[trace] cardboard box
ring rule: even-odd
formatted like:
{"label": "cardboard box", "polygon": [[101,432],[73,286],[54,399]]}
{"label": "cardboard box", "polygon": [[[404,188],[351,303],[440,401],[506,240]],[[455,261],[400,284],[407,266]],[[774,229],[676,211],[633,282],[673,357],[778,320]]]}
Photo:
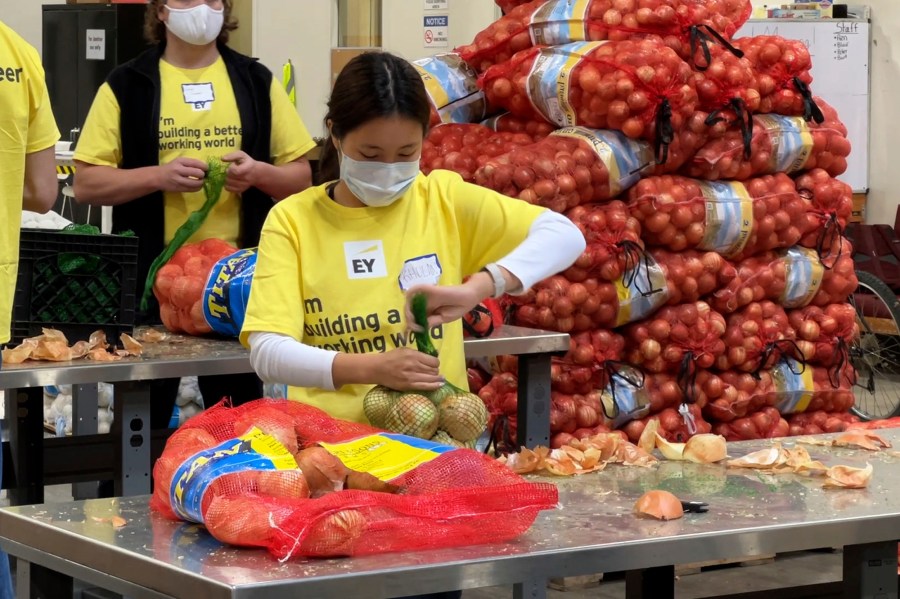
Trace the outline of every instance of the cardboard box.
{"label": "cardboard box", "polygon": [[332,69],[331,82],[332,86],[343,69],[352,59],[361,54],[374,51],[380,52],[383,49],[379,47],[342,47],[338,48],[332,48],[331,55],[331,63]]}
{"label": "cardboard box", "polygon": [[850,222],[857,223],[865,223],[867,194],[853,194],[853,207]]}

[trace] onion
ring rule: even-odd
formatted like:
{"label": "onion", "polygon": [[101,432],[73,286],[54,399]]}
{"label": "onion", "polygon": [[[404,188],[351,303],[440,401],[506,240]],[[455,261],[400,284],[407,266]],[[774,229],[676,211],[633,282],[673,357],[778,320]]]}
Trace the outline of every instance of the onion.
{"label": "onion", "polygon": [[661,520],[670,520],[682,518],[684,513],[681,501],[674,495],[668,491],[656,490],[647,492],[638,499],[634,507],[634,512],[640,516],[649,516]]}

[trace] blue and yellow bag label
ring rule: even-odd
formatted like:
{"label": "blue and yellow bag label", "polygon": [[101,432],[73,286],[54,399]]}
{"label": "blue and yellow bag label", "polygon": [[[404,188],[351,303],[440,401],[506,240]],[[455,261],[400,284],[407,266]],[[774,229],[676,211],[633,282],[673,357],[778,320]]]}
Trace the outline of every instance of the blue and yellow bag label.
{"label": "blue and yellow bag label", "polygon": [[532,106],[552,123],[560,127],[577,125],[577,112],[569,101],[571,72],[586,55],[606,42],[599,42],[576,42],[557,47],[543,48],[538,52],[527,80],[527,92]]}
{"label": "blue and yellow bag label", "polygon": [[807,410],[814,394],[814,381],[812,368],[803,365],[791,358],[786,357],[770,370],[777,398],[776,408],[784,415],[801,413]]}
{"label": "blue and yellow bag label", "polygon": [[391,481],[444,454],[459,449],[454,447],[443,445],[417,438],[393,433],[378,433],[342,443],[319,443],[320,446],[343,462],[349,469],[361,472],[366,472],[385,482]]}
{"label": "blue and yellow bag label", "polygon": [[637,183],[643,175],[651,169],[655,163],[653,150],[649,143],[630,139],[621,132],[614,130],[599,130],[576,126],[561,128],[550,135],[574,138],[587,142],[600,160],[606,167],[609,174],[610,197],[617,196]]}
{"label": "blue and yellow bag label", "polygon": [[739,254],[747,244],[754,224],[753,209],[753,201],[745,186],[738,182],[698,182],[702,194],[706,201],[706,227],[704,237],[697,249],[717,252],[727,258]]}
{"label": "blue and yellow bag label", "polygon": [[618,309],[616,327],[641,320],[649,316],[663,306],[669,298],[667,281],[663,269],[649,254],[645,254],[639,262],[637,266],[623,274],[615,283],[618,297]]}
{"label": "blue and yellow bag label", "polygon": [[478,88],[477,75],[459,55],[454,53],[444,53],[414,61],[413,66],[419,72],[432,103],[443,123],[474,123],[486,118],[487,106],[483,91]]}
{"label": "blue and yellow bag label", "polygon": [[258,252],[257,248],[241,250],[217,262],[211,271],[203,298],[204,317],[214,332],[224,336],[237,337],[240,333],[246,313]]}
{"label": "blue and yellow bag label", "polygon": [[772,145],[772,160],[773,172],[793,173],[803,169],[811,154],[813,147],[813,139],[807,123],[802,117],[793,117],[771,114],[754,116],[767,131]]}
{"label": "blue and yellow bag label", "polygon": [[790,309],[800,308],[809,304],[819,290],[825,273],[824,267],[814,250],[800,247],[794,247],[787,250],[782,254],[786,269],[786,286],[778,302],[785,308]]}
{"label": "blue and yellow bag label", "polygon": [[529,30],[531,39],[534,46],[556,46],[573,42],[588,40],[587,24],[588,20],[588,8],[593,0],[556,0],[542,5],[533,13]]}
{"label": "blue and yellow bag label", "polygon": [[204,494],[212,483],[221,476],[247,471],[295,470],[299,467],[292,454],[276,439],[254,427],[242,436],[224,442],[215,447],[199,452],[184,462],[174,475],[170,492],[170,502],[175,513],[184,520],[203,524],[201,509]]}

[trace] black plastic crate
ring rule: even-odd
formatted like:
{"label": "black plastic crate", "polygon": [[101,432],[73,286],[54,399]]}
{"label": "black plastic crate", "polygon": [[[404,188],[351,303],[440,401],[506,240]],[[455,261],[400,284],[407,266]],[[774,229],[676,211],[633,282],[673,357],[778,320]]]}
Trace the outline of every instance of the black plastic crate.
{"label": "black plastic crate", "polygon": [[88,339],[91,333],[99,329],[105,330],[109,342],[117,342],[121,333],[132,333],[134,325],[136,307],[138,238],[109,235],[92,235],[29,229],[21,230],[20,257],[12,325],[12,343],[18,343],[25,338],[41,334],[41,328],[54,328],[65,333],[70,342]]}

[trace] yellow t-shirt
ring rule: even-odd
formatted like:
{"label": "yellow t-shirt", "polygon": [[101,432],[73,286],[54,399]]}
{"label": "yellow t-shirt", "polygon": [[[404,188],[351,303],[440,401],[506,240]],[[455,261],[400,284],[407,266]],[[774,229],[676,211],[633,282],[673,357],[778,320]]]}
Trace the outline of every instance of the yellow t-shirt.
{"label": "yellow t-shirt", "polygon": [[53,114],[40,60],[36,50],[0,21],[0,344],[7,343],[9,339],[14,295],[17,277],[19,234],[22,213],[26,155],[51,148],[60,138]]}
{"label": "yellow t-shirt", "polygon": [[[524,240],[532,223],[543,209],[464,182],[456,173],[438,170],[427,176],[421,174],[404,196],[386,208],[347,208],[329,199],[324,184],[281,201],[271,212],[264,227],[241,339],[245,345],[250,332],[271,332],[286,335],[312,346],[349,353],[382,352],[415,344],[406,335],[404,289],[420,282],[454,286],[489,263],[501,259]],[[338,418],[366,423],[361,400],[372,385],[346,386],[333,392],[310,388],[289,388],[289,398],[312,404]],[[440,351],[441,371],[447,380],[460,387],[467,388],[461,321],[456,321],[433,332],[435,346]]]}
{"label": "yellow t-shirt", "polygon": [[[241,124],[237,104],[224,61],[221,57],[211,66],[199,69],[182,69],[160,60],[161,100],[159,130],[159,163],[165,164],[179,157],[195,158],[204,161],[211,156],[219,157],[240,150],[242,138]],[[91,164],[118,167],[121,163],[120,109],[116,97],[108,84],[104,84],[99,90],[87,118],[74,155],[75,159]],[[273,78],[270,93],[272,109],[271,155],[276,166],[297,160],[311,150],[315,144],[280,84]],[[224,190],[219,201],[202,226],[188,241],[195,242],[210,238],[219,238],[236,245],[240,229],[240,196]],[[203,205],[205,198],[203,190],[193,193],[168,193],[164,194],[165,216],[165,244],[169,243],[177,230],[191,213]]]}

